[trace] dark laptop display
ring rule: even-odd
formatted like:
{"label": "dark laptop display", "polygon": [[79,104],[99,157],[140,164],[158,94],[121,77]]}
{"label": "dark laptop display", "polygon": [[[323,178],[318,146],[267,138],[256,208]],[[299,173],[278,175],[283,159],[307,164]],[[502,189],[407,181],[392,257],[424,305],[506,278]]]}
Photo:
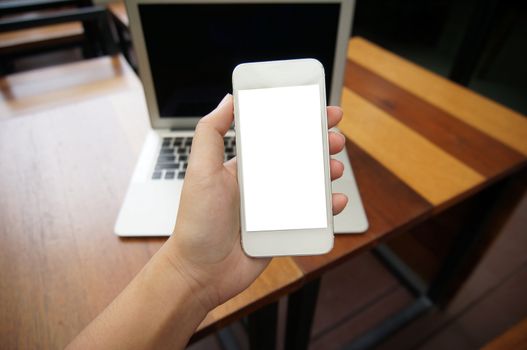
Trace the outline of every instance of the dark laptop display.
{"label": "dark laptop display", "polygon": [[330,97],[330,91],[338,26],[340,5],[335,3],[247,4],[209,4],[205,5],[201,4],[139,4],[139,12],[158,105],[161,117],[190,116],[203,116],[215,107],[218,102],[232,87],[231,77],[232,71],[237,64],[244,62],[315,57],[325,66],[327,94]]}

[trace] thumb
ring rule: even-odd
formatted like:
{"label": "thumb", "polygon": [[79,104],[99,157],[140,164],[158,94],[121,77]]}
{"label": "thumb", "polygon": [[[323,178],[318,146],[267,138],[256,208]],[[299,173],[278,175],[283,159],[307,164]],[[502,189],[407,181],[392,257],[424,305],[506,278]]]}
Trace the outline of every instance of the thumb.
{"label": "thumb", "polygon": [[233,120],[233,99],[231,94],[226,94],[216,108],[211,112],[200,120],[200,123],[210,124],[223,137],[227,131],[228,131]]}
{"label": "thumb", "polygon": [[224,157],[224,147],[223,138],[226,132],[228,131],[233,120],[233,104],[232,95],[227,94],[214,110],[200,120],[196,128],[195,134],[190,154],[189,167],[199,164],[201,171],[206,169],[215,170],[223,165]]}

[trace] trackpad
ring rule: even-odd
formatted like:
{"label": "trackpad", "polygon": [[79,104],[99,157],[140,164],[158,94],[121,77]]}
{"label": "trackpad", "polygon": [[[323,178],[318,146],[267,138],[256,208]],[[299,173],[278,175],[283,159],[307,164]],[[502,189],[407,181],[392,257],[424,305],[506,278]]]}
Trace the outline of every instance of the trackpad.
{"label": "trackpad", "polygon": [[161,180],[158,182],[136,183],[132,183],[129,188],[115,226],[115,233],[120,236],[167,236],[171,234],[174,229],[183,181],[179,181],[169,182]]}

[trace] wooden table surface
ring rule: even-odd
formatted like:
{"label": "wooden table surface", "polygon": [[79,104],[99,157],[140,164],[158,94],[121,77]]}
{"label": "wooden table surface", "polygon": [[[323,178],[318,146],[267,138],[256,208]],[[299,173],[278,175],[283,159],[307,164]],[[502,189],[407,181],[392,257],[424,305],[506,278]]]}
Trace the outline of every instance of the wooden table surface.
{"label": "wooden table surface", "polygon": [[67,23],[48,25],[36,28],[25,29],[0,33],[0,52],[4,54],[7,53],[5,48],[44,41],[49,41],[60,38],[69,37],[82,38],[83,32],[82,22],[71,22]]}
{"label": "wooden table surface", "polygon": [[[141,84],[123,59],[106,57],[14,75],[2,80],[2,94],[0,126],[0,223],[0,344],[0,348],[62,348],[116,296],[166,240],[162,238],[138,239],[121,239],[113,234],[113,227],[148,126],[148,120]],[[276,259],[249,289],[211,312],[199,327],[197,338],[246,314],[263,304],[275,301],[284,294],[299,286],[302,274],[291,258]]]}
{"label": "wooden table surface", "polygon": [[[2,202],[0,209],[0,275],[0,338],[7,348],[61,348],[108,304],[161,245],[165,239],[120,239],[112,234],[113,226],[148,125],[140,83],[122,58],[101,58],[12,76],[0,81],[2,96],[0,103],[0,198]],[[339,126],[348,139],[347,146],[371,227],[365,235],[337,236],[333,251],[323,256],[274,259],[268,270],[245,292],[212,312],[200,327],[199,337],[297,288],[307,279],[321,275],[325,270],[357,253],[442,211],[492,183],[525,167],[527,151],[527,123],[521,115],[454,84],[359,38],[350,41],[342,105],[346,116]]]}
{"label": "wooden table surface", "polygon": [[362,236],[337,236],[333,250],[328,255],[294,258],[304,274],[318,276],[333,265],[384,239],[450,207],[507,175],[511,175],[527,165],[527,121],[524,116],[447,80],[389,52],[357,36],[349,44],[342,101],[345,117],[338,127],[347,136],[347,148],[370,224],[369,230]]}

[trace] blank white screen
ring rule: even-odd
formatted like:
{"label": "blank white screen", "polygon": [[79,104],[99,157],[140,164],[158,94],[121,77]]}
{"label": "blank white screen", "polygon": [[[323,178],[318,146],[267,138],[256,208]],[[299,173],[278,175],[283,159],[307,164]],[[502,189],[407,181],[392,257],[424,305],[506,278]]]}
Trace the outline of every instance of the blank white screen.
{"label": "blank white screen", "polygon": [[238,90],[238,104],[243,183],[243,195],[246,231],[264,231],[298,229],[327,228],[327,223],[321,114],[319,85],[314,85],[242,90]]}

